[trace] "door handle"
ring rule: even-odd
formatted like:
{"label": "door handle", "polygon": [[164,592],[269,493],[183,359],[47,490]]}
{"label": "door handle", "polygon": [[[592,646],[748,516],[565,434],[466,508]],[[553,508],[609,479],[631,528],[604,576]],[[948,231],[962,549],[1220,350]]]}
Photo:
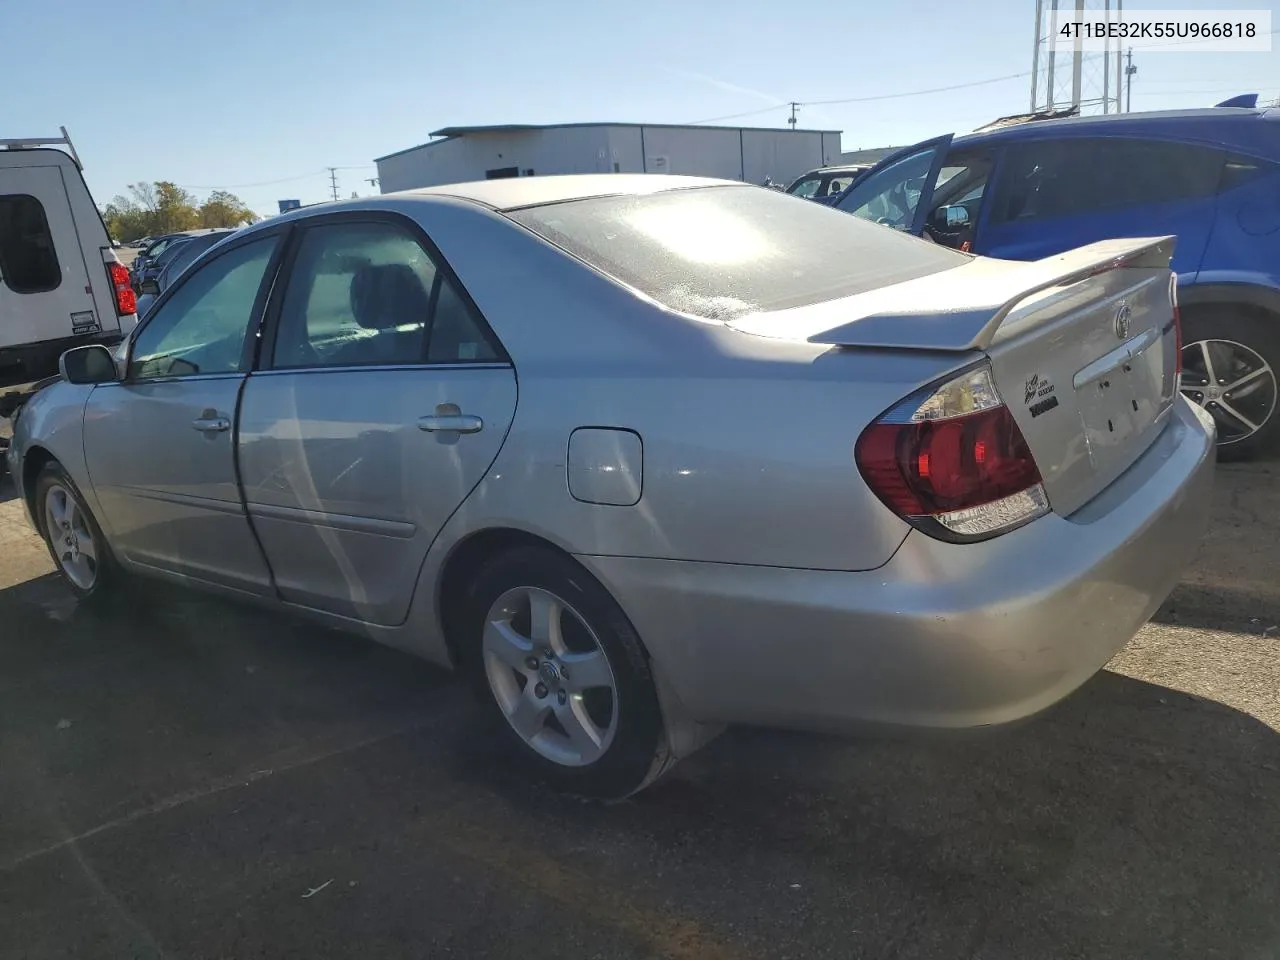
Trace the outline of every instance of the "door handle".
{"label": "door handle", "polygon": [[419,429],[428,432],[444,432],[464,434],[477,433],[483,429],[483,420],[477,416],[463,414],[458,406],[452,403],[442,403],[437,405],[434,415],[421,417],[417,422]]}
{"label": "door handle", "polygon": [[483,429],[483,421],[479,416],[457,414],[455,415],[439,415],[422,417],[417,421],[419,429],[428,432],[453,432],[463,434],[477,433]]}
{"label": "door handle", "polygon": [[195,419],[192,423],[193,428],[204,433],[213,433],[224,432],[230,429],[231,424],[229,418],[217,415],[215,411],[209,410],[203,413],[201,417]]}

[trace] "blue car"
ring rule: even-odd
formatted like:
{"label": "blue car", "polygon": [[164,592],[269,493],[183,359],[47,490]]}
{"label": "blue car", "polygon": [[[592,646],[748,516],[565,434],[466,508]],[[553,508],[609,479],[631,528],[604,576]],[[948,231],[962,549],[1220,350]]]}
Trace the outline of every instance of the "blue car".
{"label": "blue car", "polygon": [[1172,112],[1137,113],[1033,122],[966,136],[941,136],[895,152],[858,179],[832,205],[839,209],[949,246],[990,257],[1032,261],[1106,238],[1177,235],[1173,265],[1177,278],[1183,337],[1182,393],[1211,412],[1218,425],[1220,458],[1239,459],[1280,449],[1276,370],[1280,370],[1280,111],[1232,106]]}

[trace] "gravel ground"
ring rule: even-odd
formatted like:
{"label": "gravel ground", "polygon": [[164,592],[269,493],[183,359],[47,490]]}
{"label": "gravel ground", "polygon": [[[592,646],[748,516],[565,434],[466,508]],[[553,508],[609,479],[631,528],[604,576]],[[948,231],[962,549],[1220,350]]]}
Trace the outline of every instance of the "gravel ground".
{"label": "gravel ground", "polygon": [[50,561],[11,499],[0,508],[0,957],[370,957],[829,958],[1267,958],[1280,956],[1280,550],[1276,464],[1220,468],[1213,527],[1194,567],[1158,616],[1089,685],[1041,718],[1009,730],[942,741],[843,740],[748,730],[729,731],[657,787],[628,802],[604,807],[571,802],[513,778],[475,736],[473,706],[449,676],[396,652],[210,599],[155,588],[152,601],[107,616],[80,608],[50,574]]}

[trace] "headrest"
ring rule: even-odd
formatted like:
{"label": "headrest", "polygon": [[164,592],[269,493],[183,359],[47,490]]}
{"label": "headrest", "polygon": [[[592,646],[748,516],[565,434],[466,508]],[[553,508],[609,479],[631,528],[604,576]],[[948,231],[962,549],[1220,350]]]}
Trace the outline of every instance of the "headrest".
{"label": "headrest", "polygon": [[385,330],[408,324],[426,322],[429,310],[430,295],[412,268],[405,264],[363,265],[353,275],[350,288],[350,300],[353,317],[360,327],[371,330]]}

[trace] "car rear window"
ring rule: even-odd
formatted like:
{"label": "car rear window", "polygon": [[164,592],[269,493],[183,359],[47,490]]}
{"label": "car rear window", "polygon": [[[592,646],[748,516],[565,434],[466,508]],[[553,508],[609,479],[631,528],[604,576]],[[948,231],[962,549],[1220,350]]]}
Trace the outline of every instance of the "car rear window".
{"label": "car rear window", "polygon": [[52,291],[61,285],[61,274],[54,243],[43,206],[37,198],[23,194],[0,195],[0,282],[17,294],[31,294]]}
{"label": "car rear window", "polygon": [[616,280],[678,312],[726,322],[753,313],[790,308],[835,299],[946,270],[969,262],[969,256],[777,191],[748,186],[715,186],[669,191],[649,195],[600,197],[510,211],[510,217]]}

